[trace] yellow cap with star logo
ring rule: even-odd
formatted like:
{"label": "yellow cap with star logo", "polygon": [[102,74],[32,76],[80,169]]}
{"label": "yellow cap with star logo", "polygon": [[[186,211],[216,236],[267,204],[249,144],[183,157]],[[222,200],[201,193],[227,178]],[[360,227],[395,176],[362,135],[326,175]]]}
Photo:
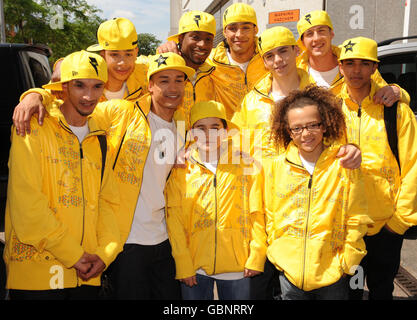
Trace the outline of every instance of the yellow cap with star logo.
{"label": "yellow cap with star logo", "polygon": [[257,20],[256,13],[253,7],[247,4],[241,3],[235,3],[228,7],[225,11],[223,15],[223,29],[228,25],[233,23],[244,22],[242,23],[248,22],[253,24],[257,27]]}
{"label": "yellow cap with star logo", "polygon": [[202,101],[195,104],[191,107],[190,112],[190,122],[191,128],[199,120],[206,118],[217,118],[225,120],[228,126],[228,129],[239,129],[239,127],[232,122],[227,119],[225,108],[222,103],[212,100],[209,101]]}
{"label": "yellow cap with star logo", "polygon": [[326,11],[320,10],[316,10],[308,13],[303,16],[297,23],[297,29],[299,36],[297,43],[299,47],[303,50],[305,50],[305,46],[303,44],[301,39],[303,34],[309,29],[316,26],[323,25],[328,26],[333,31],[333,26],[330,17]]}
{"label": "yellow cap with star logo", "polygon": [[97,79],[106,83],[108,78],[107,63],[100,55],[82,50],[77,52],[72,53],[65,57],[62,62],[60,67],[61,75],[61,80],[58,82],[54,82],[44,85],[43,88],[58,91],[62,91],[62,84],[77,79]]}
{"label": "yellow cap with star logo", "polygon": [[343,44],[339,46],[341,49],[339,60],[340,61],[348,59],[357,59],[370,60],[375,62],[379,62],[377,55],[377,43],[373,39],[362,37],[358,37],[346,40]]}
{"label": "yellow cap with star logo", "polygon": [[216,32],[216,22],[214,16],[208,13],[200,11],[191,11],[184,13],[180,19],[179,24],[179,33],[168,37],[167,41],[174,41],[178,43],[179,39],[179,35],[185,33],[194,31],[207,32],[215,36]]}
{"label": "yellow cap with star logo", "polygon": [[277,26],[272,28],[265,30],[258,39],[258,48],[259,52],[262,56],[269,51],[275,48],[283,46],[291,46],[296,45],[296,41],[292,32],[288,28],[280,26]]}
{"label": "yellow cap with star logo", "polygon": [[115,19],[108,20],[102,23],[99,27],[97,32],[98,44],[93,45],[86,49],[90,52],[105,50],[131,50],[137,48],[138,44],[138,36],[134,24],[129,20],[125,18],[113,18]]}
{"label": "yellow cap with star logo", "polygon": [[168,70],[176,70],[184,72],[187,77],[190,78],[194,75],[195,71],[194,69],[187,66],[185,61],[180,55],[170,52],[166,52],[168,53],[157,54],[153,56],[149,57],[149,67],[147,75],[148,82],[152,75],[161,71]]}

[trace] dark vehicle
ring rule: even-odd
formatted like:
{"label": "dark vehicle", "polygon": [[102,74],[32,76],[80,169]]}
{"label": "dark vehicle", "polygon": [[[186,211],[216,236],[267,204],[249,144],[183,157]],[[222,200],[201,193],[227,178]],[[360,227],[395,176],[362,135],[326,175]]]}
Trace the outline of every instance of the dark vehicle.
{"label": "dark vehicle", "polygon": [[[403,38],[394,38],[378,43],[378,57],[380,61],[379,68],[380,73],[387,83],[396,83],[408,92],[410,96],[410,106],[417,116],[417,75],[416,71],[417,67],[417,35]],[[413,39],[416,39],[406,43],[398,43],[398,41],[409,40]]]}
{"label": "dark vehicle", "polygon": [[[0,43],[0,62],[3,79],[3,83],[1,87],[0,128],[0,195],[0,232],[3,239],[4,233],[4,216],[7,193],[8,171],[8,161],[10,146],[10,136],[11,132],[12,118],[14,107],[18,104],[20,95],[25,91],[33,87],[39,87],[50,81],[51,73],[48,57],[50,56],[50,50],[47,46],[41,45],[18,44]],[[2,259],[4,244],[0,241],[0,300],[5,298],[5,267]]]}

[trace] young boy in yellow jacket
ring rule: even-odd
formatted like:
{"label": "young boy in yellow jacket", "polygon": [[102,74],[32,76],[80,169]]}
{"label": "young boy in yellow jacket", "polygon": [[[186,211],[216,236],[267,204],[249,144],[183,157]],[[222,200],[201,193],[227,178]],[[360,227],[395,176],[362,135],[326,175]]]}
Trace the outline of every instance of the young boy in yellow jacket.
{"label": "young boy in yellow jacket", "polygon": [[7,285],[11,299],[35,300],[42,299],[97,299],[101,273],[115,258],[122,248],[116,216],[119,209],[119,193],[109,161],[103,162],[103,145],[107,145],[105,131],[89,116],[93,112],[102,93],[107,77],[107,67],[105,61],[98,55],[80,50],[68,56],[62,62],[62,80],[48,85],[51,90],[64,91],[64,100],[54,100],[55,108],[46,118],[42,127],[38,125],[36,118],[32,119],[33,133],[25,137],[19,137],[13,129],[9,165],[10,166],[5,230],[6,242],[4,257],[7,267]]}
{"label": "young boy in yellow jacket", "polygon": [[258,197],[258,190],[254,188],[253,168],[251,164],[245,164],[239,152],[235,152],[230,139],[223,139],[230,129],[238,131],[232,123],[228,121],[223,105],[214,101],[196,103],[191,110],[192,133],[195,140],[194,149],[185,164],[185,168],[174,168],[166,186],[167,209],[166,214],[168,232],[176,265],[176,278],[182,282],[182,291],[183,299],[213,299],[213,286],[216,281],[219,299],[249,299],[250,277],[263,271],[265,260],[265,243],[266,239],[263,214],[259,211],[253,211],[251,197]]}
{"label": "young boy in yellow jacket", "polygon": [[263,208],[266,215],[266,228],[268,240],[267,257],[280,272],[281,295],[284,300],[348,299],[348,278],[345,274],[352,274],[366,253],[363,238],[367,230],[367,224],[372,222],[367,215],[367,209],[360,169],[348,170],[342,167],[336,157],[339,148],[345,137],[345,124],[339,101],[327,90],[312,85],[303,90],[293,91],[288,97],[284,98],[274,110],[272,129],[275,144],[283,146],[287,150],[278,157],[264,163]]}
{"label": "young boy in yellow jacket", "polygon": [[[360,146],[363,155],[362,168],[365,177],[366,193],[369,205],[369,215],[375,222],[374,226],[370,228],[365,238],[368,254],[363,261],[362,267],[367,280],[370,299],[393,299],[392,293],[394,288],[393,282],[399,267],[403,235],[408,228],[417,224],[417,149],[415,145],[417,134],[417,124],[414,114],[408,105],[400,102],[397,107],[397,126],[398,148],[399,164],[391,150],[384,118],[384,106],[375,102],[374,98],[381,86],[372,78],[378,67],[377,44],[374,40],[361,37],[346,40],[342,45],[339,61],[339,66],[345,80],[339,96],[343,101],[343,110],[346,116],[348,141]],[[358,289],[352,291],[352,298],[361,299],[363,290]]]}

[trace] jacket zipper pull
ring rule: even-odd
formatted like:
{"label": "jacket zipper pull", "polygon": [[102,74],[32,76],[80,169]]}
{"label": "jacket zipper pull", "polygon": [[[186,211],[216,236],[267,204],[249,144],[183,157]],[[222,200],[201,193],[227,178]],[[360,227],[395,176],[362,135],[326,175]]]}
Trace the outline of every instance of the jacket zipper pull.
{"label": "jacket zipper pull", "polygon": [[359,105],[358,112],[358,116],[360,119],[361,115],[361,105]]}
{"label": "jacket zipper pull", "polygon": [[217,186],[217,182],[216,175],[215,175],[213,181],[213,185],[215,189]]}
{"label": "jacket zipper pull", "polygon": [[311,189],[312,185],[312,177],[311,175],[309,181],[308,185],[308,189]]}
{"label": "jacket zipper pull", "polygon": [[83,150],[81,144],[80,145],[80,158],[83,159],[84,158],[83,155]]}

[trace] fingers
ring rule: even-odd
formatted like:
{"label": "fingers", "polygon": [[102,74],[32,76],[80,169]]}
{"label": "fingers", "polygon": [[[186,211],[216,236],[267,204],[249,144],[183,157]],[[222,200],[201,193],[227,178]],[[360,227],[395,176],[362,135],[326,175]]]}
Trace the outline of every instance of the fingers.
{"label": "fingers", "polygon": [[387,106],[391,106],[400,99],[401,95],[401,92],[399,88],[395,86],[386,86],[377,91],[377,92],[374,96],[374,102],[378,104],[382,104]]}
{"label": "fingers", "polygon": [[163,53],[172,52],[180,55],[180,51],[178,49],[177,43],[173,41],[167,41],[167,42],[163,44],[157,48],[157,53]]}
{"label": "fingers", "polygon": [[197,285],[197,282],[195,274],[194,276],[178,280],[181,282],[182,282],[189,287],[194,287],[192,286]]}

